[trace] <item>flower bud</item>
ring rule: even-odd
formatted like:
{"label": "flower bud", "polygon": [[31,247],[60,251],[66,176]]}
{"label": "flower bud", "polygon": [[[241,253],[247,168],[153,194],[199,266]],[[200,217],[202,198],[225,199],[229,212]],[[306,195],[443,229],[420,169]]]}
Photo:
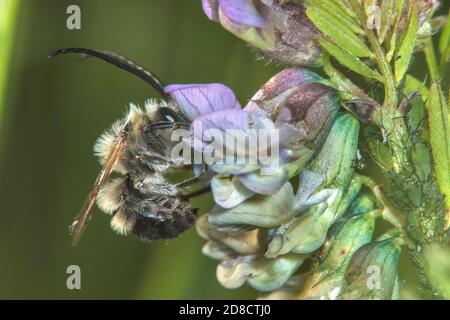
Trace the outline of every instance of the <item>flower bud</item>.
{"label": "flower bud", "polygon": [[224,261],[218,265],[216,274],[219,282],[226,288],[232,289],[240,287],[246,282],[256,290],[264,292],[271,291],[279,288],[285,284],[287,280],[291,277],[304,261],[308,257],[303,255],[292,254],[280,257],[276,259],[268,259],[263,257],[253,256],[240,256],[234,259]]}
{"label": "flower bud", "polygon": [[[210,257],[212,252],[217,253],[221,251],[223,255],[230,254],[231,256],[256,254],[263,252],[267,243],[267,236],[265,231],[261,229],[256,229],[249,231],[227,233],[218,231],[215,227],[208,222],[208,215],[205,214],[197,219],[196,226],[198,234],[203,238],[209,241],[203,249],[204,253]],[[218,259],[222,261],[226,259]],[[212,257],[217,259],[217,256]]]}
{"label": "flower bud", "polygon": [[363,300],[373,299],[390,300],[392,297],[397,295],[396,290],[398,287],[397,281],[398,277],[398,267],[401,249],[401,241],[396,238],[389,238],[384,240],[379,240],[365,245],[359,249],[353,256],[350,264],[347,270],[345,279],[347,284],[339,298],[344,300],[365,299]]}
{"label": "flower bud", "polygon": [[354,170],[353,166],[356,156],[359,132],[359,122],[351,114],[343,114],[334,121],[333,126],[322,149],[310,168],[311,171],[318,173],[325,178],[325,185],[331,185],[341,187],[345,187],[351,180]]}
{"label": "flower bud", "polygon": [[278,0],[203,0],[202,4],[205,13],[209,19],[220,23],[224,28],[257,49],[267,58],[292,65],[317,66],[321,64],[321,52],[316,40],[319,34],[317,30],[305,14],[303,6],[294,1]]}
{"label": "flower bud", "polygon": [[438,0],[422,0],[420,1],[419,2],[419,25],[422,27],[425,23],[429,23],[431,18],[439,7],[440,5],[440,1]]}
{"label": "flower bud", "polygon": [[[308,287],[304,290],[300,296],[301,299],[335,299],[345,284],[344,277],[352,256],[357,249],[371,241],[375,225],[376,214],[369,213],[374,204],[372,200],[368,201],[363,201],[368,199],[361,199],[362,201],[358,199],[354,202],[358,202],[349,211],[343,219],[336,222],[330,230],[320,253],[320,260],[318,265],[308,280]],[[361,214],[362,209],[366,212]]]}
{"label": "flower bud", "polygon": [[292,147],[299,144],[304,144],[312,149],[320,147],[327,136],[339,108],[339,98],[335,90],[320,83],[323,79],[316,74],[306,69],[296,68],[289,68],[283,70],[270,79],[253,97],[246,106],[244,110],[248,112],[254,112],[265,116],[275,120],[280,131],[281,140],[288,147]]}
{"label": "flower bud", "polygon": [[[415,46],[422,47],[421,38],[430,36],[436,32],[433,27],[432,18],[434,14],[440,5],[440,1],[436,0],[422,0],[417,3],[418,6],[417,11],[419,16],[417,36],[418,36],[418,44]],[[396,19],[400,13],[400,18],[396,32],[401,35],[407,28],[408,24],[409,14],[415,1],[405,1],[403,9],[401,12],[396,12],[392,19]],[[393,20],[392,25],[394,25],[395,20]]]}
{"label": "flower bud", "polygon": [[288,182],[277,192],[270,196],[256,195],[235,207],[230,209],[226,209],[216,205],[212,210],[209,215],[208,221],[220,230],[229,226],[234,226],[238,225],[270,228],[278,226],[289,220],[293,215],[292,207],[294,200],[294,192],[291,184]]}
{"label": "flower bud", "polygon": [[268,235],[265,229],[255,229],[250,231],[232,232],[223,232],[218,230],[208,222],[208,215],[202,215],[196,222],[197,231],[201,237],[209,240],[202,249],[203,254],[211,258],[222,261],[217,268],[217,279],[225,288],[236,288],[241,286],[246,282],[252,287],[260,291],[270,291],[279,288],[284,285],[291,276],[305,260],[308,256],[294,254],[288,255],[275,259],[267,259],[262,254],[267,246]]}

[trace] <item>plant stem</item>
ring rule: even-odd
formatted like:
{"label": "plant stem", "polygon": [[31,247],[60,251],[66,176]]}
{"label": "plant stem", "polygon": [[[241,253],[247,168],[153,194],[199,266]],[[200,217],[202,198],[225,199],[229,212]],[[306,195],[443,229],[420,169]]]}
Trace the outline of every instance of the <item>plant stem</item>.
{"label": "plant stem", "polygon": [[[385,96],[383,105],[378,115],[378,124],[387,131],[387,134],[394,157],[394,170],[398,173],[403,172],[405,167],[409,167],[409,161],[403,145],[407,138],[406,124],[403,116],[398,109],[398,97],[394,75],[391,67],[386,58],[386,55],[374,32],[365,25],[365,29],[366,35],[374,52],[377,63],[384,79]],[[365,16],[364,12],[361,12],[361,16]]]}
{"label": "plant stem", "polygon": [[[393,199],[396,203],[396,207],[401,207],[405,204],[409,211],[405,225],[396,220],[397,214],[392,216],[393,212],[386,212],[388,219],[393,221],[399,228],[403,228],[408,234],[406,239],[413,238],[409,243],[410,251],[423,287],[434,292],[430,282],[425,273],[424,266],[424,259],[420,249],[422,245],[431,242],[439,241],[439,233],[434,223],[429,223],[430,215],[439,215],[440,212],[429,211],[439,199],[424,200],[418,208],[408,199],[409,189],[414,184],[420,184],[421,180],[415,176],[415,168],[410,158],[409,153],[413,147],[410,142],[410,133],[405,118],[405,114],[398,108],[399,100],[396,83],[392,68],[387,59],[381,44],[373,31],[367,28],[365,12],[361,4],[355,0],[351,0],[353,7],[365,29],[366,36],[375,54],[376,61],[384,79],[385,95],[383,105],[374,119],[375,123],[387,132],[387,140],[393,156],[393,172],[390,173],[391,187],[401,189]],[[437,77],[438,71],[433,45],[430,41],[427,45],[426,55],[432,77]],[[437,192],[435,183],[431,183],[429,192]],[[422,188],[422,199],[426,199]]]}

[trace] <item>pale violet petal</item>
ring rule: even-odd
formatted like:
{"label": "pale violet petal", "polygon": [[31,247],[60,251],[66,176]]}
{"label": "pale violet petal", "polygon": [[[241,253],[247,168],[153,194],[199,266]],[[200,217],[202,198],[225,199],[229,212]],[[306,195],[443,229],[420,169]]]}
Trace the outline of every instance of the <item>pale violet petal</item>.
{"label": "pale violet petal", "polygon": [[233,91],[228,87],[219,83],[211,83],[209,84],[173,84],[166,86],[164,90],[174,99],[188,118],[192,120],[202,115],[221,110],[228,109],[241,108]]}
{"label": "pale violet petal", "polygon": [[218,1],[219,0],[202,0],[202,7],[204,12],[209,19],[216,22],[219,22],[218,11],[219,6]]}
{"label": "pale violet petal", "polygon": [[290,220],[294,214],[292,207],[294,195],[292,186],[288,181],[278,192],[270,196],[256,195],[232,209],[225,209],[215,205],[208,217],[208,222],[216,226],[242,225],[267,228],[271,228],[276,227]]}
{"label": "pale violet petal", "polygon": [[273,172],[274,173],[264,175],[260,172],[249,173],[247,174],[239,175],[239,179],[244,186],[256,193],[261,194],[268,195],[276,193],[284,185],[288,178],[287,172],[284,168],[280,167]]}
{"label": "pale violet petal", "polygon": [[251,197],[255,193],[243,185],[236,176],[228,177],[223,177],[219,175],[214,177],[211,181],[211,187],[214,199],[217,204],[223,208],[229,209],[234,207],[240,204]]}
{"label": "pale violet petal", "polygon": [[266,21],[261,13],[256,6],[254,0],[219,0],[219,6],[222,11],[228,18],[234,22],[239,25],[246,26],[251,26],[255,27],[262,28],[266,25]]}

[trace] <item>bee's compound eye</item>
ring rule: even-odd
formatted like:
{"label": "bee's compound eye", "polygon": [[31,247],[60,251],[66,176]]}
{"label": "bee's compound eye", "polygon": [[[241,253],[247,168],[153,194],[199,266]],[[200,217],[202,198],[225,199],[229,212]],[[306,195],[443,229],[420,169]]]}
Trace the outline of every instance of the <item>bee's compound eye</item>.
{"label": "bee's compound eye", "polygon": [[167,107],[162,107],[158,109],[158,111],[164,120],[171,122],[180,122],[181,119],[180,118],[175,111]]}

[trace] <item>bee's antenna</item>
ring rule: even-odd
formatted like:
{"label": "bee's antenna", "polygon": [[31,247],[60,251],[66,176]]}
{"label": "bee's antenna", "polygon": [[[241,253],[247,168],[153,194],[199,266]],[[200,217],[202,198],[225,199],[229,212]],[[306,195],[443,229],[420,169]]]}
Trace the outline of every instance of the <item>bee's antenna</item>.
{"label": "bee's antenna", "polygon": [[149,71],[143,67],[128,59],[122,56],[112,52],[102,51],[98,51],[90,49],[84,48],[64,48],[51,52],[48,56],[48,58],[52,58],[59,55],[63,54],[72,53],[77,53],[95,57],[105,61],[131,73],[137,76],[152,86],[161,96],[165,101],[171,101],[170,97],[164,90],[164,85],[160,79]]}

